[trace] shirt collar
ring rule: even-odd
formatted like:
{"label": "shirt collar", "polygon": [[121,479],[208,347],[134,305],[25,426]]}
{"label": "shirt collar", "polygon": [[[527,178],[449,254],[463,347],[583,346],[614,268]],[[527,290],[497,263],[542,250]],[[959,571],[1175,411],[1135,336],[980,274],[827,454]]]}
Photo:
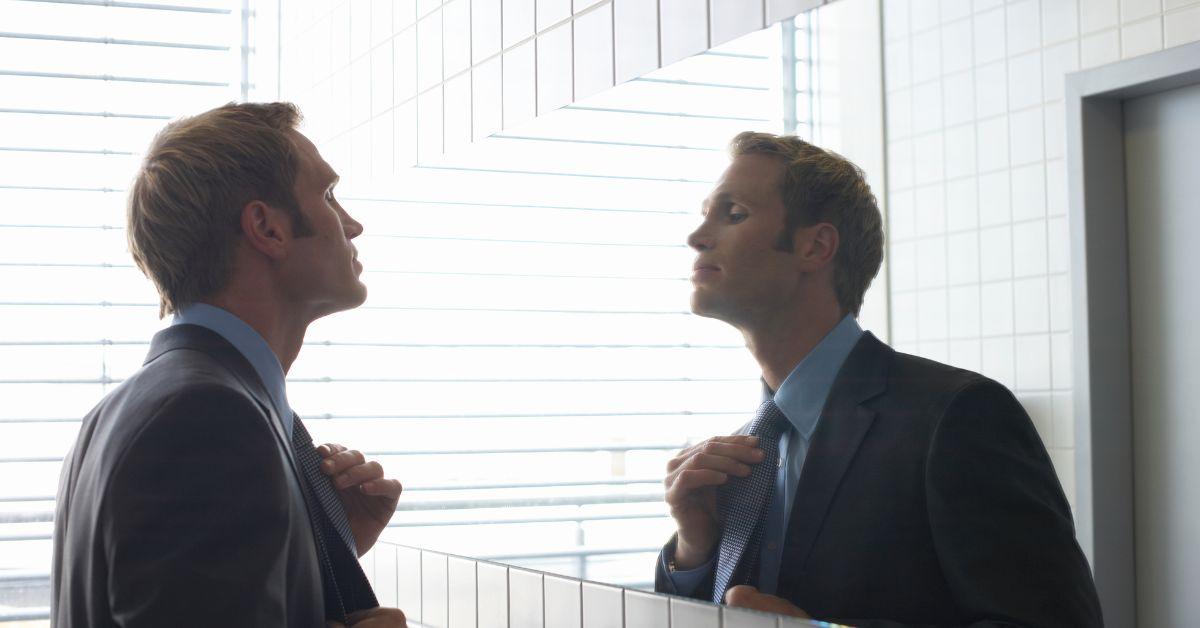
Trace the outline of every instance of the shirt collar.
{"label": "shirt collar", "polygon": [[808,442],[814,432],[832,385],[845,360],[864,332],[852,314],[848,314],[825,336],[793,370],[774,393],[763,382],[763,401],[773,397],[776,404],[803,438]]}
{"label": "shirt collar", "polygon": [[227,310],[203,303],[193,303],[184,307],[175,314],[172,325],[189,324],[204,327],[218,334],[232,345],[248,360],[263,383],[284,425],[290,428],[292,412],[286,396],[285,376],[278,358],[262,336],[249,325]]}

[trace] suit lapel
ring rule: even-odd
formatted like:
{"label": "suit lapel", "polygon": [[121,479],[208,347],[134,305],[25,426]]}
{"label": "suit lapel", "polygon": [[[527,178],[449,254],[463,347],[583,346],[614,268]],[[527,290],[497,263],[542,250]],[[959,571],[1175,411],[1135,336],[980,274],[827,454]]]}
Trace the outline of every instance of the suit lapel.
{"label": "suit lapel", "polygon": [[795,496],[785,543],[785,562],[792,564],[785,572],[800,573],[820,532],[828,511],[843,477],[854,459],[858,449],[874,421],[876,413],[864,403],[886,390],[886,377],[892,354],[892,350],[866,331],[848,356],[834,383],[808,451]]}

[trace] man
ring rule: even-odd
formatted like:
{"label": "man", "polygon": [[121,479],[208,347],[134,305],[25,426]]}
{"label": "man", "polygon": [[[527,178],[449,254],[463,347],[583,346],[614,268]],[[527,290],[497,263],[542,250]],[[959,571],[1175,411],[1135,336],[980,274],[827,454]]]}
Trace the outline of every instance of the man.
{"label": "man", "polygon": [[785,614],[860,625],[1099,626],[1102,620],[1089,568],[1075,540],[1070,511],[1047,454],[1026,413],[1006,388],[980,375],[897,352],[862,330],[855,321],[866,289],[880,268],[883,248],[882,218],[860,170],[848,161],[794,137],[744,132],[731,142],[732,162],[703,206],[703,221],[687,242],[696,252],[692,306],[696,314],[720,319],[739,329],[762,370],[764,401],[753,421],[737,435],[711,438],[678,454],[667,466],[666,498],[678,530],[662,551],[656,573],[656,590]]}
{"label": "man", "polygon": [[363,232],[332,194],[338,177],[307,138],[295,130],[301,115],[290,103],[228,105],[169,124],[154,140],[131,189],[128,206],[128,242],[135,261],[159,291],[162,314],[173,313],[175,323],[154,337],[144,366],[102,400],[86,418],[62,472],[55,523],[51,623],[61,628],[89,626],[325,626],[327,621],[364,626],[404,626],[402,612],[380,608],[356,560],[373,545],[394,512],[402,486],[385,477],[379,464],[336,444],[314,449],[306,428],[288,404],[283,377],[298,354],[308,325],[322,316],[361,305],[367,295],[352,240]]}

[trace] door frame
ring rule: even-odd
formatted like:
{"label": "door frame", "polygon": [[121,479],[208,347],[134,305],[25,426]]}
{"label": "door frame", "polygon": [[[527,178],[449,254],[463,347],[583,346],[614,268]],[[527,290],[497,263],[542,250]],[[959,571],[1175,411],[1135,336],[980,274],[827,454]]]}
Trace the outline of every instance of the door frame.
{"label": "door frame", "polygon": [[1134,626],[1136,622],[1130,313],[1123,105],[1124,100],[1200,83],[1200,41],[1072,74],[1066,76],[1067,157],[1072,276],[1076,500],[1077,537],[1092,566],[1107,625]]}

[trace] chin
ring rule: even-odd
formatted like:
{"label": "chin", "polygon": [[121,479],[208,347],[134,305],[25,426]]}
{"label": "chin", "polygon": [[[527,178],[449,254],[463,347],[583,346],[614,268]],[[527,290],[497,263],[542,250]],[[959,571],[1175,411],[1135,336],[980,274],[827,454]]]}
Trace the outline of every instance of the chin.
{"label": "chin", "polygon": [[721,319],[718,313],[719,309],[713,301],[712,297],[707,297],[698,292],[694,292],[691,299],[691,312],[697,316]]}
{"label": "chin", "polygon": [[368,294],[368,290],[365,284],[358,280],[355,291],[347,300],[347,306],[343,309],[351,309],[356,308],[364,304]]}

